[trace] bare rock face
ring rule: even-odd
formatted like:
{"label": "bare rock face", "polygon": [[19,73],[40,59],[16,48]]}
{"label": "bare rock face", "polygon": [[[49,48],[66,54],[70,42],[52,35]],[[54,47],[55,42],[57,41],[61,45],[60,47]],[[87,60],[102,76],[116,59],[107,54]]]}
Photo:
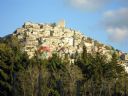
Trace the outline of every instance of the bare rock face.
{"label": "bare rock face", "polygon": [[107,49],[106,46],[106,45],[100,43],[88,37],[84,36],[81,32],[68,28],[65,27],[65,21],[63,20],[57,23],[49,24],[39,24],[28,22],[25,23],[22,28],[18,28],[14,34],[13,35],[17,36],[21,43],[23,48],[23,51],[27,52],[30,58],[34,56],[36,52],[42,53],[41,58],[46,58],[50,57],[52,53],[56,52],[60,54],[62,56],[65,54],[69,54],[67,55],[71,56],[77,52],[80,53],[82,52],[82,46],[84,46],[84,44],[87,48],[87,52],[91,52],[89,53],[96,51],[94,52],[99,51],[103,53],[103,54],[107,54],[107,55],[110,60],[111,56],[110,54],[111,52],[111,48]]}

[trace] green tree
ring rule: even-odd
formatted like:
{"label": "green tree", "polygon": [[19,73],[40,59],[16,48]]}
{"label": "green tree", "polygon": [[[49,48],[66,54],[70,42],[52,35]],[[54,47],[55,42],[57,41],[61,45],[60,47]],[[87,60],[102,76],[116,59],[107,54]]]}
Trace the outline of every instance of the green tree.
{"label": "green tree", "polygon": [[1,89],[0,93],[4,95],[5,96],[9,96],[11,93],[12,87],[13,77],[13,73],[12,75],[13,71],[13,63],[12,59],[13,53],[11,49],[10,47],[9,49],[9,46],[3,43],[1,43],[0,46],[0,89]]}

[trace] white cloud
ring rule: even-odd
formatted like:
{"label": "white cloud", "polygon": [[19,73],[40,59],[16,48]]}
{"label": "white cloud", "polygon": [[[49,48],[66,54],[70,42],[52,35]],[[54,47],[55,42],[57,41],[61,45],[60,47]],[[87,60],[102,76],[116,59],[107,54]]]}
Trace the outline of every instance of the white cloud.
{"label": "white cloud", "polygon": [[[109,39],[116,42],[121,42],[128,41],[128,40],[126,40],[128,37],[128,8],[119,8],[121,9],[111,10],[104,13],[102,23],[101,21],[102,25],[100,26],[104,27],[104,28],[108,34]],[[109,4],[117,4],[122,6],[122,4],[124,5],[128,5],[128,0],[66,0],[70,6],[73,6],[71,7],[76,8],[82,10],[88,11],[92,10],[90,11],[94,10],[98,11],[101,7],[101,9],[105,7],[103,6],[107,6]]]}
{"label": "white cloud", "polygon": [[128,37],[128,28],[108,28],[107,31],[109,34],[109,39],[112,41],[117,42],[121,42]]}
{"label": "white cloud", "polygon": [[112,1],[110,0],[67,0],[68,3],[73,7],[84,10],[95,10],[101,8],[101,6],[103,6],[109,2],[107,1]]}
{"label": "white cloud", "polygon": [[127,40],[128,36],[128,8],[121,8],[121,9],[110,11],[108,11],[104,13],[104,17],[102,23],[103,26],[108,33],[109,37],[109,39],[111,39],[113,41],[118,42],[122,42]]}
{"label": "white cloud", "polygon": [[79,10],[92,11],[99,11],[97,10],[101,9],[105,8],[106,5],[113,4],[124,5],[128,5],[128,0],[64,0],[68,3],[67,4],[74,8],[81,9]]}

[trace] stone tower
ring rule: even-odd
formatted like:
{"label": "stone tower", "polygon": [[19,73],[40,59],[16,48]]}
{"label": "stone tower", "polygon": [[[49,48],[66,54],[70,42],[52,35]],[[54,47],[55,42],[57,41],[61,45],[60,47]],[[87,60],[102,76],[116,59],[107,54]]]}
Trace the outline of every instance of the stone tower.
{"label": "stone tower", "polygon": [[57,24],[57,26],[61,27],[65,27],[65,20],[60,20]]}

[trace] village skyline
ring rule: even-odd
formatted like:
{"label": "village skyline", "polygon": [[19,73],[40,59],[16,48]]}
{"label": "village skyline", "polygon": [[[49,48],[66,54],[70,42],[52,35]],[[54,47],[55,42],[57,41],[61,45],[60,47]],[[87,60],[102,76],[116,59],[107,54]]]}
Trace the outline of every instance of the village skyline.
{"label": "village skyline", "polygon": [[114,47],[125,52],[128,52],[128,39],[127,41],[128,33],[128,1],[126,0],[75,0],[53,0],[55,1],[47,0],[39,0],[33,1],[35,0],[30,0],[24,1],[26,0],[22,0],[16,1],[18,0],[13,0],[9,1],[5,0],[0,2],[0,10],[1,14],[0,19],[0,27],[1,25],[0,33],[0,37],[2,37],[12,33],[16,30],[14,29],[20,28],[23,23],[27,21],[31,21],[36,23],[47,23],[56,22],[63,19],[66,21],[66,27],[81,31],[83,34],[101,42]]}

